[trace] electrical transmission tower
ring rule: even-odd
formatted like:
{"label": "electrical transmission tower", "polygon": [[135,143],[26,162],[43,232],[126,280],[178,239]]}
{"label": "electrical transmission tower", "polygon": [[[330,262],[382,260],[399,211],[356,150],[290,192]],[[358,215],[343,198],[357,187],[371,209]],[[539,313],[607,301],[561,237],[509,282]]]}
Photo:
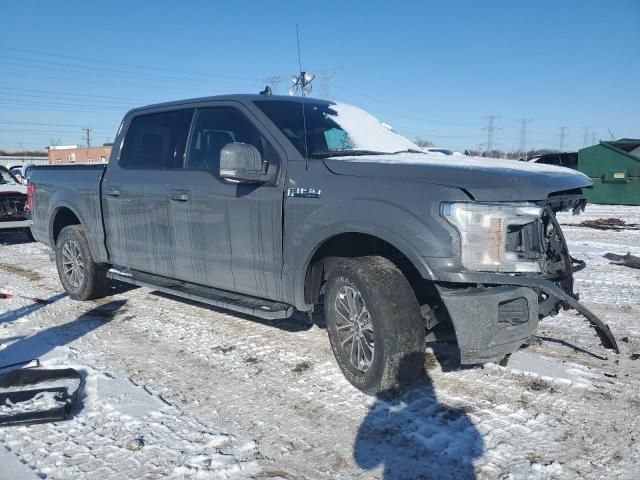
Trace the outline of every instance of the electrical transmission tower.
{"label": "electrical transmission tower", "polygon": [[86,141],[87,147],[88,149],[91,145],[91,133],[92,129],[90,128],[82,128],[83,132],[84,130],[86,134]]}
{"label": "electrical transmission tower", "polygon": [[527,125],[530,119],[521,119],[520,122],[521,126],[520,131],[520,139],[519,152],[523,155],[526,160],[527,156]]}
{"label": "electrical transmission tower", "polygon": [[495,120],[500,117],[494,115],[486,117],[489,123],[485,130],[487,130],[486,152],[490,153],[493,149],[494,143],[494,132],[496,129],[495,124]]}
{"label": "electrical transmission tower", "polygon": [[569,129],[565,126],[561,126],[563,127],[560,127],[559,142],[559,148],[560,152],[564,152],[565,138],[569,135],[565,132]]}
{"label": "electrical transmission tower", "polygon": [[585,147],[589,146],[589,127],[585,127],[584,132],[583,143],[583,147]]}

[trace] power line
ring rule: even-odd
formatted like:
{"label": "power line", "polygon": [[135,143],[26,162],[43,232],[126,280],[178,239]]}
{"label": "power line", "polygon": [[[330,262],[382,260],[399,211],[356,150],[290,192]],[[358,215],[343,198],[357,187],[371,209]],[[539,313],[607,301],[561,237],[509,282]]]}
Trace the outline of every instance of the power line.
{"label": "power line", "polygon": [[68,107],[81,107],[109,109],[126,110],[132,107],[129,105],[87,104],[69,103],[47,102],[39,102],[31,103],[20,100],[4,99],[0,98],[0,102],[7,105],[16,105],[20,106],[23,105],[37,107],[41,106]]}
{"label": "power line", "polygon": [[[124,83],[120,81],[111,81],[88,78],[69,77],[59,76],[54,76],[47,74],[46,76],[47,80],[61,80],[85,84],[90,83],[106,85],[112,85],[120,88],[126,85],[127,86],[140,87],[145,89],[154,88],[166,91],[169,86],[175,91],[175,85],[166,84],[164,85],[151,84],[147,83],[141,84],[128,82]],[[32,77],[42,80],[42,74],[31,73],[22,71],[20,72],[3,72],[3,75],[9,75],[18,76],[22,78],[27,77]],[[197,88],[199,92],[203,92],[202,87],[187,86],[187,90],[192,91]],[[201,96],[211,95],[211,90],[209,89],[204,93],[200,93]],[[217,85],[212,84],[208,84],[213,87]],[[191,95],[195,97],[199,95]]]}
{"label": "power line", "polygon": [[[77,128],[83,126],[79,124],[50,123],[42,122],[18,121],[1,121],[5,124],[16,125],[25,125],[44,126],[67,127],[73,127]],[[114,127],[114,125],[98,125],[97,127],[105,128],[109,128],[109,129]]]}
{"label": "power line", "polygon": [[[106,75],[117,79],[121,78],[125,79],[144,80],[150,79],[155,81],[188,82],[204,86],[208,86],[214,84],[221,86],[239,88],[246,88],[250,85],[256,85],[258,80],[240,83],[236,81],[218,80],[213,81],[202,79],[162,75],[138,72],[126,72],[109,69],[102,69],[95,67],[96,72],[90,72],[82,70],[82,66],[69,65],[65,67],[55,66],[46,66],[46,71],[54,71],[79,75],[99,76],[101,79]],[[0,61],[0,65],[6,65],[15,67],[43,69],[39,64],[28,64],[29,60],[20,60],[24,63],[19,63]]]}
{"label": "power line", "polygon": [[[21,133],[39,136],[42,135],[54,135],[69,136],[77,134],[77,129],[74,131],[49,130],[47,129],[42,130],[20,129],[0,128],[0,133],[5,132],[12,135],[15,133]],[[115,133],[115,128],[110,133],[106,130],[100,130],[100,135]],[[94,129],[91,131],[95,133]]]}
{"label": "power line", "polygon": [[[119,100],[125,101],[138,102],[142,101],[155,102],[159,100],[147,100],[142,98],[122,97],[105,95],[87,94],[73,92],[66,92],[51,90],[31,89],[0,86],[0,90],[5,90],[13,92],[41,93],[75,97],[86,97],[94,99]],[[23,95],[25,94],[11,93],[11,95]]]}
{"label": "power line", "polygon": [[[70,101],[85,101],[88,99],[77,99],[70,97],[62,97],[51,95],[38,95],[18,93],[10,93],[0,92],[0,96],[9,96],[8,100],[12,100],[14,96],[15,97],[39,98],[55,100]],[[109,103],[112,105],[121,105],[126,108],[131,108],[133,102],[126,102],[119,100],[115,100]],[[0,98],[0,100],[6,100],[1,98]]]}
{"label": "power line", "polygon": [[47,52],[36,50],[24,49],[4,46],[0,46],[0,49],[34,54],[42,56],[47,56],[77,60],[94,63],[98,63],[102,65],[106,64],[120,66],[147,71],[150,70],[162,71],[176,73],[188,74],[196,76],[203,76],[208,78],[215,77],[243,80],[250,80],[255,81],[260,79],[255,78],[235,76],[220,74],[215,74],[200,72],[187,71],[180,69],[171,69],[160,67],[145,65],[140,65],[110,61],[103,59],[97,59],[85,57]]}

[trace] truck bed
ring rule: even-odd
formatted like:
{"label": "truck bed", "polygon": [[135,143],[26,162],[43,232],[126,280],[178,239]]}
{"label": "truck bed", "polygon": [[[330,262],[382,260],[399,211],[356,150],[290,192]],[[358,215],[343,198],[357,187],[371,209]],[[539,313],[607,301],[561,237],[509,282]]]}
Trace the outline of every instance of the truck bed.
{"label": "truck bed", "polygon": [[56,228],[53,221],[56,212],[52,212],[51,205],[58,205],[57,209],[66,208],[76,216],[84,226],[86,230],[91,249],[96,259],[106,260],[106,250],[104,246],[104,231],[102,221],[100,189],[103,176],[106,169],[106,164],[78,164],[76,165],[58,165],[34,166],[30,176],[30,181],[35,187],[36,191],[32,215],[33,222],[32,233],[37,240],[53,247],[53,238]]}

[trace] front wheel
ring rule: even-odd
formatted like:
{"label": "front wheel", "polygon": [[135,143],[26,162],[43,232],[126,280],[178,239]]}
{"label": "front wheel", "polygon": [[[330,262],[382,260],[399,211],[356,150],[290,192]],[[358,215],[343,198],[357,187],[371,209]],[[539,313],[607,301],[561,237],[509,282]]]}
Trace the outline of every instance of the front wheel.
{"label": "front wheel", "polygon": [[424,325],[418,304],[411,286],[400,270],[390,261],[382,257],[372,256],[346,260],[337,265],[328,277],[324,304],[329,339],[337,362],[348,381],[364,393],[373,395],[389,390],[397,389],[415,382],[422,376],[424,369],[425,346],[424,339]]}
{"label": "front wheel", "polygon": [[108,292],[109,283],[106,274],[107,270],[106,266],[96,263],[91,254],[85,232],[81,225],[70,225],[62,229],[56,242],[56,264],[60,280],[65,290],[73,300],[87,300],[102,297]]}

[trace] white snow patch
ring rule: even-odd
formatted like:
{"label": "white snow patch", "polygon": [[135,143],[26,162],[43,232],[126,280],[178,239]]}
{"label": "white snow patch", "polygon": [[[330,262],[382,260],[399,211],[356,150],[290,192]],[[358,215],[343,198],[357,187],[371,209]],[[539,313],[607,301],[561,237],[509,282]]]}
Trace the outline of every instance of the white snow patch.
{"label": "white snow patch", "polygon": [[350,139],[353,143],[352,148],[359,149],[386,152],[392,152],[410,149],[414,149],[418,150],[421,148],[409,140],[393,131],[385,124],[367,112],[352,105],[341,103],[330,104],[330,109],[335,111],[338,114],[330,117],[348,133]]}
{"label": "white snow patch", "polygon": [[507,173],[511,171],[523,171],[535,173],[558,174],[569,177],[589,178],[578,171],[558,166],[501,159],[460,155],[447,156],[435,153],[399,153],[394,155],[367,155],[338,157],[342,161],[393,164],[412,164],[436,166],[453,166],[471,170],[490,169]]}
{"label": "white snow patch", "polygon": [[519,373],[537,376],[545,380],[556,382],[560,384],[585,388],[590,384],[589,380],[579,375],[582,372],[578,369],[569,369],[556,361],[543,357],[538,354],[532,354],[521,350],[513,353],[508,362],[506,369],[514,373]]}
{"label": "white snow patch", "polygon": [[0,480],[38,480],[40,477],[36,475],[34,471],[27,466],[26,464],[22,463],[16,455],[8,450],[4,447],[0,446]]}
{"label": "white snow patch", "polygon": [[125,416],[136,419],[141,419],[147,415],[161,410],[167,406],[157,397],[151,395],[141,387],[133,384],[128,380],[117,378],[110,378],[103,375],[98,375],[87,378],[87,384],[88,400],[101,402]]}

